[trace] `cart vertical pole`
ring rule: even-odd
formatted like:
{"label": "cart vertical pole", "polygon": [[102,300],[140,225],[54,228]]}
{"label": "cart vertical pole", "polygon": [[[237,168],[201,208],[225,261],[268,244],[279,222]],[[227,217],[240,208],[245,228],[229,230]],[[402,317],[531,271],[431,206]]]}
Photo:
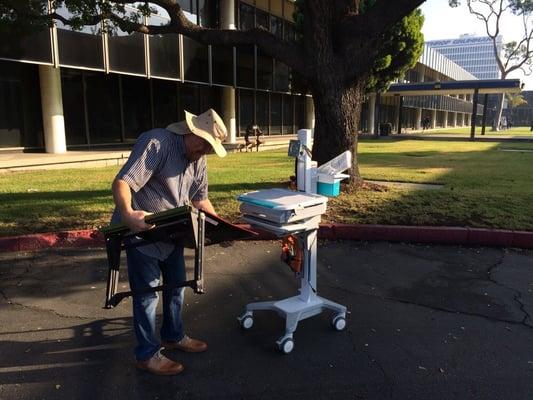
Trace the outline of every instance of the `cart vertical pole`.
{"label": "cart vertical pole", "polygon": [[303,301],[308,302],[316,296],[316,278],[317,273],[316,254],[317,246],[316,242],[317,234],[317,229],[302,234],[301,239],[303,250],[303,273],[301,280],[300,299]]}

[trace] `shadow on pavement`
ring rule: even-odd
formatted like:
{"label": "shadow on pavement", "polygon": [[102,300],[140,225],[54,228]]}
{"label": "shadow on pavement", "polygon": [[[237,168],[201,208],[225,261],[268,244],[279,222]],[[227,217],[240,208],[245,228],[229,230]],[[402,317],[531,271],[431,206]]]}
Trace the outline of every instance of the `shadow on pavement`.
{"label": "shadow on pavement", "polygon": [[533,302],[530,290],[533,279],[531,252],[514,250],[354,242],[324,242],[319,245],[318,294],[347,306],[350,312],[345,332],[332,331],[327,312],[301,322],[295,334],[295,350],[289,355],[279,354],[273,342],[283,333],[284,322],[272,312],[256,312],[253,329],[241,331],[236,320],[248,302],[289,297],[296,294],[298,283],[279,260],[279,244],[272,242],[237,242],[229,247],[211,246],[206,251],[206,295],[198,296],[187,290],[184,320],[188,334],[208,340],[209,351],[202,354],[185,354],[175,351],[167,354],[184,363],[187,370],[175,377],[158,377],[134,370],[132,350],[135,343],[131,328],[131,307],[128,301],[113,310],[103,310],[106,264],[103,249],[71,249],[0,255],[0,398],[5,399],[314,399],[467,399],[527,399],[532,390],[533,352],[530,345],[533,334],[528,315]]}

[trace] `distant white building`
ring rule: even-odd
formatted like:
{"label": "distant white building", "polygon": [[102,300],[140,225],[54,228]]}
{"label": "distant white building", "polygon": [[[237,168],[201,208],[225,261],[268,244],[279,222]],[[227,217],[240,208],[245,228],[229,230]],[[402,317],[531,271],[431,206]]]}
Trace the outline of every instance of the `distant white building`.
{"label": "distant white building", "polygon": [[[426,44],[463,68],[479,79],[499,79],[501,75],[494,52],[492,40],[486,36],[480,37],[466,34],[457,39],[448,39],[427,41]],[[498,54],[501,54],[503,44],[500,35],[497,39],[497,48]]]}

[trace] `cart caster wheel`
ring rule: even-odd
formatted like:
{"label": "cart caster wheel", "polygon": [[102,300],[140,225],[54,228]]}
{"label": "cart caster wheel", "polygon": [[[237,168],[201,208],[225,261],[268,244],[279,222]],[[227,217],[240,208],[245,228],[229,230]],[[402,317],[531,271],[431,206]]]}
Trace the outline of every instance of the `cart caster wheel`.
{"label": "cart caster wheel", "polygon": [[333,328],[337,331],[341,331],[345,329],[346,325],[346,319],[342,315],[338,315],[334,317],[331,322]]}
{"label": "cart caster wheel", "polygon": [[240,319],[240,324],[242,329],[247,330],[251,328],[252,328],[254,321],[252,316],[245,316],[241,321]]}
{"label": "cart caster wheel", "polygon": [[294,348],[294,341],[290,338],[285,338],[278,346],[280,351],[284,354],[289,354]]}

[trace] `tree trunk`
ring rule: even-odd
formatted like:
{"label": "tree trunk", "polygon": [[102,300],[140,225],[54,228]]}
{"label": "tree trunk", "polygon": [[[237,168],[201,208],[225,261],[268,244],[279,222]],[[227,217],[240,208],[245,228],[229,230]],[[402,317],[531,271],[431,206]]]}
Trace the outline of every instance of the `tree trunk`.
{"label": "tree trunk", "polygon": [[358,81],[354,86],[346,88],[333,85],[322,85],[312,88],[315,111],[315,122],[313,152],[313,159],[320,165],[332,159],[347,150],[352,150],[352,163],[350,184],[355,185],[361,181],[357,157],[357,135],[360,124],[360,116],[364,93],[365,82]]}

